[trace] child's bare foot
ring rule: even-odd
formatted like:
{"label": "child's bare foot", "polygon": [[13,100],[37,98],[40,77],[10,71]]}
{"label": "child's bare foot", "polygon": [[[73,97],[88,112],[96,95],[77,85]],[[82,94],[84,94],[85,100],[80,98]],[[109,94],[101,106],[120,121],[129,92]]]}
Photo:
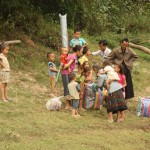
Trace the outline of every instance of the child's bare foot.
{"label": "child's bare foot", "polygon": [[72,107],[67,107],[66,105],[65,109],[68,110],[72,110]]}
{"label": "child's bare foot", "polygon": [[86,108],[85,110],[82,106],[81,108],[78,108],[82,111],[86,111]]}
{"label": "child's bare foot", "polygon": [[4,99],[1,101],[6,102],[10,102],[8,100]]}
{"label": "child's bare foot", "polygon": [[82,117],[78,114],[79,115],[72,115],[73,118],[78,118]]}
{"label": "child's bare foot", "polygon": [[125,120],[121,118],[120,118],[115,122],[123,122]]}
{"label": "child's bare foot", "polygon": [[78,118],[78,116],[76,115],[72,115],[73,118]]}
{"label": "child's bare foot", "polygon": [[114,121],[109,119],[107,120],[109,123],[113,123]]}

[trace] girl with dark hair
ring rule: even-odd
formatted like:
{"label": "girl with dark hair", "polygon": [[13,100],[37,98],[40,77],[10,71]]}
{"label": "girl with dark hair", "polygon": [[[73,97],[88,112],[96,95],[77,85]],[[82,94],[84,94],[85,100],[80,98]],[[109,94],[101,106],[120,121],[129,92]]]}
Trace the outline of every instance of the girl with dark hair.
{"label": "girl with dark hair", "polygon": [[78,60],[81,66],[85,61],[89,61],[87,57],[90,55],[90,51],[89,47],[85,46],[84,48],[83,46],[83,51],[82,52],[83,56]]}
{"label": "girl with dark hair", "polygon": [[127,86],[126,79],[126,78],[123,71],[123,66],[121,65],[115,64],[114,67],[115,73],[116,71],[119,77],[121,79],[117,81],[123,86],[123,93],[125,99],[125,87]]}

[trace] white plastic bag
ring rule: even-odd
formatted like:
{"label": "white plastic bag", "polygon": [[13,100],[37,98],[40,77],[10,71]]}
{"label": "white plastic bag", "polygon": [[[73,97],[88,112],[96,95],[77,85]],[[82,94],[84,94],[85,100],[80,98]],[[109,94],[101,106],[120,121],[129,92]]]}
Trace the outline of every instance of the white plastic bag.
{"label": "white plastic bag", "polygon": [[47,111],[48,110],[52,110],[50,111],[54,110],[52,111],[56,110],[60,110],[62,103],[60,99],[62,96],[61,97],[57,97],[49,99],[46,104]]}

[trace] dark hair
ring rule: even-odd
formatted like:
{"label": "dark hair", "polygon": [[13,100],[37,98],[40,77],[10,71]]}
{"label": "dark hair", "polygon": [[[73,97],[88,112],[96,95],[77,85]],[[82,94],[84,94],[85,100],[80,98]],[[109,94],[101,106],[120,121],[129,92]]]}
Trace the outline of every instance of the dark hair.
{"label": "dark hair", "polygon": [[124,38],[119,42],[121,43],[125,42],[129,42],[128,38]]}
{"label": "dark hair", "polygon": [[75,28],[74,33],[78,32],[82,32],[78,29],[76,29]]}
{"label": "dark hair", "polygon": [[92,68],[97,70],[97,73],[100,69],[104,68],[98,65],[99,64],[94,64],[92,67]]}
{"label": "dark hair", "polygon": [[52,52],[48,52],[47,54],[47,58],[48,58],[50,54],[54,54]]}
{"label": "dark hair", "polygon": [[119,73],[122,74],[124,74],[124,69],[122,64],[118,65],[120,64],[113,64],[115,65],[120,69]]}
{"label": "dark hair", "polygon": [[85,73],[92,70],[91,69],[90,67],[85,67],[83,70],[84,74]]}
{"label": "dark hair", "polygon": [[111,63],[107,60],[106,59],[103,63],[103,66],[106,67],[107,65],[111,65]]}
{"label": "dark hair", "polygon": [[[84,61],[82,65],[81,64],[81,69],[84,69],[87,62],[89,64],[89,62],[88,61]],[[89,65],[89,66],[90,66],[91,65]]]}
{"label": "dark hair", "polygon": [[9,45],[4,43],[4,42],[0,44],[0,52],[2,53],[5,48],[8,47],[9,47]]}
{"label": "dark hair", "polygon": [[81,76],[85,75],[86,72],[91,71],[91,68],[89,67],[85,67],[85,69],[84,67],[80,77],[83,77]]}
{"label": "dark hair", "polygon": [[102,43],[103,46],[107,46],[108,45],[107,41],[103,39],[104,40],[100,40],[98,44],[101,45]]}
{"label": "dark hair", "polygon": [[102,68],[102,66],[101,68],[98,64],[94,64],[92,67],[93,69],[96,68],[98,70]]}
{"label": "dark hair", "polygon": [[80,45],[75,45],[77,46],[73,47],[73,52],[76,52],[81,50],[82,46]]}
{"label": "dark hair", "polygon": [[83,53],[82,51],[83,55],[86,54],[89,49],[89,47],[88,46],[84,46],[83,49]]}
{"label": "dark hair", "polygon": [[72,81],[76,76],[77,75],[73,72],[72,71],[69,75],[69,81]]}

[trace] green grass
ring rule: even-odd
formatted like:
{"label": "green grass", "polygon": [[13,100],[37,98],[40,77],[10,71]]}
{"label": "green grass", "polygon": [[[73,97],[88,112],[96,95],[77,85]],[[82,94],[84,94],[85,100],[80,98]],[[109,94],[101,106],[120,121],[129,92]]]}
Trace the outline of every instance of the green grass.
{"label": "green grass", "polygon": [[[71,112],[64,109],[65,105],[65,101],[63,100],[63,105],[61,111],[47,111],[45,107],[46,101],[49,97],[49,86],[47,72],[47,66],[46,53],[50,50],[41,46],[37,49],[28,47],[23,44],[19,46],[12,47],[10,54],[10,59],[12,71],[12,81],[8,87],[10,97],[12,98],[14,102],[6,103],[0,103],[0,150],[60,150],[58,149],[67,150],[139,150],[143,149],[148,150],[150,146],[150,122],[149,118],[137,117],[136,112],[139,97],[147,96],[150,95],[150,84],[149,86],[150,69],[149,56],[136,50],[140,58],[135,64],[134,69],[132,73],[135,92],[135,98],[131,100],[129,110],[126,111],[126,117],[125,122],[119,123],[108,123],[106,109],[104,106],[101,111],[92,111],[80,112],[82,117],[78,119],[71,118]],[[88,42],[91,46],[91,50],[96,49],[97,47],[94,37],[89,37]],[[60,95],[63,95],[61,80],[60,78],[57,88]],[[110,41],[115,44],[118,43],[115,41],[118,37],[110,36]],[[99,61],[99,57],[95,57],[94,61]],[[93,62],[93,56],[89,59]],[[59,53],[55,50],[56,55]],[[58,56],[57,61],[58,63]]]}

